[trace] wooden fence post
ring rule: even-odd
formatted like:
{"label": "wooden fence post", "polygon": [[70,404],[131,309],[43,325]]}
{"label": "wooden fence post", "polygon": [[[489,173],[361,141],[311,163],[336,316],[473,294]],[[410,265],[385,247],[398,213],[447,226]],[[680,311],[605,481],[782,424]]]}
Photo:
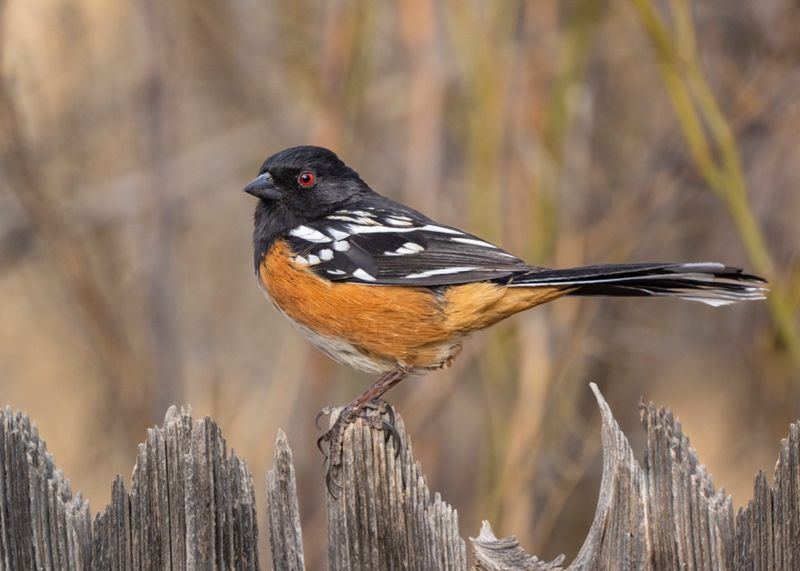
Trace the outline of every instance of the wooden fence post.
{"label": "wooden fence post", "polygon": [[[259,569],[257,520],[251,476],[244,462],[228,450],[218,427],[208,418],[195,422],[189,413],[170,408],[163,427],[150,430],[139,451],[129,493],[119,477],[113,482],[111,503],[92,522],[87,502],[72,492],[27,416],[0,409],[0,570],[35,569]],[[592,385],[602,417],[603,475],[594,521],[582,548],[567,569],[800,569],[800,423],[791,424],[788,438],[782,440],[772,487],[762,471],[755,479],[755,498],[735,514],[729,497],[716,489],[671,411],[649,404],[640,408],[647,439],[644,466],[639,465],[597,387]],[[457,512],[428,488],[420,465],[413,460],[412,446],[399,415],[396,420],[404,447],[396,459],[392,441],[358,421],[346,431],[340,497],[328,499],[330,569],[467,569],[466,545],[459,535]],[[267,525],[274,569],[304,570],[302,538],[292,457],[286,436],[279,431],[274,464],[267,477]],[[548,563],[526,553],[513,536],[497,539],[486,521],[478,537],[470,540],[475,570],[563,570],[564,556]]]}
{"label": "wooden fence post", "polygon": [[39,438],[38,431],[26,415],[6,409],[0,411],[0,568],[5,570],[46,569],[82,570],[87,568],[91,560],[91,518],[88,503],[78,495],[73,497],[68,480],[57,470],[44,442]]}
{"label": "wooden fence post", "polygon": [[279,429],[275,447],[273,468],[267,472],[267,500],[268,518],[273,568],[290,571],[301,571],[305,569],[295,473],[292,461],[292,453],[285,434]]}
{"label": "wooden fence post", "polygon": [[112,490],[112,501],[95,520],[92,548],[92,569],[231,569],[254,570],[259,568],[255,498],[250,474],[245,463],[234,454],[228,454],[219,429],[209,418],[194,422],[190,412],[170,407],[163,428],[148,429],[146,444],[140,444],[130,492],[125,491],[121,477],[115,480]]}

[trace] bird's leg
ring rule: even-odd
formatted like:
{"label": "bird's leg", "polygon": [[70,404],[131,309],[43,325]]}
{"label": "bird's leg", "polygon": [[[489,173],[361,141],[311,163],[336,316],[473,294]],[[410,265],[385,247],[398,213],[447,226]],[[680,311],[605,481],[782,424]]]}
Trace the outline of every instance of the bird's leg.
{"label": "bird's leg", "polygon": [[[331,494],[336,497],[332,486],[340,487],[333,474],[341,468],[341,462],[343,438],[347,426],[358,418],[362,419],[371,427],[386,431],[387,439],[391,436],[394,440],[396,454],[399,454],[401,446],[400,436],[394,424],[395,416],[391,405],[381,398],[389,389],[406,377],[407,373],[406,369],[399,367],[385,374],[366,390],[341,409],[332,427],[319,438],[317,442],[319,449],[325,454],[322,447],[323,443],[327,443],[327,451],[325,463],[325,471],[327,487]],[[315,420],[317,424],[321,416],[328,415],[334,411],[334,407],[326,407],[319,412]],[[378,411],[377,415],[367,413],[369,411]],[[383,419],[383,413],[387,414],[389,420]]]}

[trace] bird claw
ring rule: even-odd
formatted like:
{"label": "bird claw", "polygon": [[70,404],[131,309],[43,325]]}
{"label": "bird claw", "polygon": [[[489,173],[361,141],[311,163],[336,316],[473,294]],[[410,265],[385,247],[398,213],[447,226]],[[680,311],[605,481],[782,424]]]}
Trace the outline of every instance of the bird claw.
{"label": "bird claw", "polygon": [[380,415],[387,414],[389,418],[387,422],[388,422],[394,430],[396,417],[394,409],[390,403],[382,399],[375,399],[365,404],[364,408],[375,411]]}
{"label": "bird claw", "polygon": [[[325,455],[324,468],[326,486],[329,492],[334,499],[338,498],[335,488],[343,489],[343,487],[336,477],[342,466],[342,451],[344,433],[348,425],[354,421],[358,416],[357,411],[345,406],[340,412],[330,429],[319,437],[317,441],[317,448]],[[322,446],[327,442],[327,453]]]}
{"label": "bird claw", "polygon": [[334,486],[342,490],[344,489],[340,482],[336,479],[330,466],[328,459],[326,458],[324,466],[326,485],[326,487],[334,499],[338,499],[338,497],[334,491]]}
{"label": "bird claw", "polygon": [[314,423],[317,429],[321,430],[322,428],[319,423],[320,419],[325,416],[330,416],[334,411],[336,407],[326,406],[319,410],[315,417]]}
{"label": "bird claw", "polygon": [[[382,430],[386,432],[385,438],[385,442],[388,443],[390,438],[394,441],[395,453],[395,458],[398,457],[402,448],[402,442],[400,434],[396,427],[396,418],[394,409],[391,404],[384,400],[375,400],[368,403],[372,409],[378,412],[380,416],[372,418],[380,421],[380,426],[373,425],[373,427]],[[388,421],[382,418],[383,413],[388,415]]]}
{"label": "bird claw", "polygon": [[396,460],[398,458],[402,449],[402,442],[400,434],[392,420],[388,421],[382,420],[383,430],[386,431],[385,442],[388,443],[390,438],[393,440],[394,446],[394,456]]}
{"label": "bird claw", "polygon": [[[396,416],[392,407],[384,400],[375,400],[364,404],[361,408],[353,408],[349,405],[342,408],[330,429],[319,437],[317,441],[317,448],[325,455],[324,470],[327,489],[334,499],[339,499],[334,488],[344,489],[336,477],[336,473],[342,469],[342,459],[344,434],[348,425],[360,417],[368,426],[386,432],[385,441],[393,440],[396,459],[403,447],[401,437],[395,425]],[[318,421],[322,416],[329,415],[336,409],[332,407],[325,407],[318,413],[315,422],[319,429]],[[323,447],[327,442],[327,454]],[[388,416],[388,420],[383,418],[384,414]]]}
{"label": "bird claw", "polygon": [[[372,428],[385,431],[385,437],[384,442],[388,443],[391,438],[395,446],[395,458],[397,458],[402,448],[402,443],[400,434],[396,427],[396,418],[394,408],[387,401],[376,399],[366,404],[364,408],[374,411],[378,414],[369,416],[363,415],[362,417]],[[388,416],[388,420],[383,418],[384,414]]]}

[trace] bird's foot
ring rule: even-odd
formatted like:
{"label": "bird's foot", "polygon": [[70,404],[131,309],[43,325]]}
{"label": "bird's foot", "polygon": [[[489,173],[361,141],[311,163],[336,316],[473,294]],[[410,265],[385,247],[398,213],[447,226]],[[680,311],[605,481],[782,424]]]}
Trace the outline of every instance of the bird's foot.
{"label": "bird's foot", "polygon": [[[353,404],[349,404],[342,408],[330,429],[318,439],[317,446],[325,456],[324,470],[327,488],[333,497],[337,498],[335,488],[343,488],[337,478],[342,466],[343,439],[347,426],[359,418],[372,428],[384,431],[386,441],[392,438],[394,442],[395,456],[399,455],[402,445],[400,435],[395,425],[395,412],[389,403],[381,399],[375,399],[358,406]],[[322,416],[328,416],[337,411],[336,407],[325,407],[317,415],[315,423],[319,429],[319,421]],[[327,443],[327,451],[322,447]]]}

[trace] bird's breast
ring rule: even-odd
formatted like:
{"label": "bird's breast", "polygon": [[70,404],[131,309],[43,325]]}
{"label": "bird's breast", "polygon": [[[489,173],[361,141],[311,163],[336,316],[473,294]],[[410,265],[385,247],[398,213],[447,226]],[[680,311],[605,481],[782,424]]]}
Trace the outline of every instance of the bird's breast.
{"label": "bird's breast", "polygon": [[427,288],[392,286],[370,286],[361,284],[332,282],[317,275],[308,267],[295,264],[291,259],[294,255],[286,241],[278,240],[270,248],[259,267],[259,282],[275,306],[297,326],[299,330],[319,348],[335,359],[358,369],[379,372],[401,365],[411,368],[432,368],[448,358],[443,345],[449,345],[451,335],[446,329],[440,302],[435,294]]}

